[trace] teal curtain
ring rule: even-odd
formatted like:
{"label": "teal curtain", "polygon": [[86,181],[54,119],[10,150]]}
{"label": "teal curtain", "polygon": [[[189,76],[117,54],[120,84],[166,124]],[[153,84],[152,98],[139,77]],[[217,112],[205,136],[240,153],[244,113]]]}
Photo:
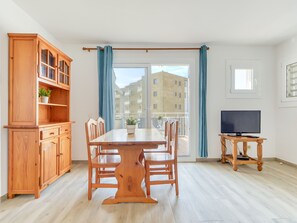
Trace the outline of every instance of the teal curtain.
{"label": "teal curtain", "polygon": [[208,157],[208,150],[207,131],[207,124],[206,105],[207,85],[207,46],[203,45],[200,49],[199,72],[199,153],[200,157]]}
{"label": "teal curtain", "polygon": [[114,127],[114,99],[113,82],[114,84],[113,75],[113,51],[111,46],[105,46],[103,51],[102,47],[97,46],[98,71],[99,91],[99,116],[103,118],[105,121],[105,125],[106,131],[111,131]]}

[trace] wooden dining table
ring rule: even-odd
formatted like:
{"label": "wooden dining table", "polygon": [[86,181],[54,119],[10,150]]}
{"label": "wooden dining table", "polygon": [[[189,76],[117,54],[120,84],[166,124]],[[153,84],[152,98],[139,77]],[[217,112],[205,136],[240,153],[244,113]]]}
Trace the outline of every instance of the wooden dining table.
{"label": "wooden dining table", "polygon": [[145,169],[141,161],[141,154],[143,154],[143,149],[156,149],[159,145],[163,145],[166,143],[165,139],[157,129],[136,129],[134,134],[127,134],[127,129],[114,129],[95,139],[90,142],[91,145],[102,146],[106,149],[118,149],[121,159],[120,164],[116,167],[115,176],[118,182],[118,189],[115,195],[104,200],[102,204],[113,204],[125,202],[153,203],[157,203],[157,200],[149,196],[147,196],[142,187],[142,183],[145,176]]}

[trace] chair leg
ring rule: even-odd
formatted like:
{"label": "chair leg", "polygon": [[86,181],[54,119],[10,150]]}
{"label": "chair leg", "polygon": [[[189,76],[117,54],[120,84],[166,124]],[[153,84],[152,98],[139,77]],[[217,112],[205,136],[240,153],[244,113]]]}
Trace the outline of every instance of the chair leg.
{"label": "chair leg", "polygon": [[100,178],[101,174],[101,167],[100,169],[99,167],[98,171],[97,175],[98,173],[97,179],[97,183],[100,184],[101,180],[101,176]]}
{"label": "chair leg", "polygon": [[150,167],[148,163],[146,161],[145,163],[145,167],[146,171],[145,178],[146,188],[147,196],[150,196]]}
{"label": "chair leg", "polygon": [[178,180],[178,176],[177,163],[175,163],[174,166],[174,170],[175,180],[175,184],[176,196],[180,195],[179,194]]}
{"label": "chair leg", "polygon": [[99,175],[99,170],[100,169],[96,168],[95,173],[95,182],[98,183]]}
{"label": "chair leg", "polygon": [[[168,179],[171,180],[169,179],[173,179],[173,165],[169,164],[171,165],[168,164],[168,168],[167,166],[169,172],[171,173],[168,175]],[[171,185],[173,186],[173,182]]]}
{"label": "chair leg", "polygon": [[91,200],[92,198],[92,169],[90,166],[88,169],[88,200]]}

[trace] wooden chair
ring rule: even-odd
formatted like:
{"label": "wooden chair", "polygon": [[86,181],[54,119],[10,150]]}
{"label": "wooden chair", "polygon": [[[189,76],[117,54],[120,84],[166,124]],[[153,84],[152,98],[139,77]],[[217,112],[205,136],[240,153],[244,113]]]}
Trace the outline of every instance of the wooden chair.
{"label": "wooden chair", "polygon": [[[88,163],[88,199],[91,200],[92,196],[92,188],[117,188],[118,186],[117,184],[107,183],[102,183],[100,178],[115,177],[114,170],[117,166],[120,162],[120,156],[110,155],[104,155],[100,154],[100,149],[98,146],[94,146],[90,145],[90,141],[98,137],[98,122],[93,119],[89,119],[85,124],[86,136],[87,145]],[[93,170],[94,168],[96,173],[95,178],[95,182],[93,182]],[[105,170],[106,167],[109,170]],[[111,167],[113,170],[110,170]]]}
{"label": "wooden chair", "polygon": [[[150,196],[150,185],[168,184],[172,184],[171,185],[175,184],[176,195],[178,196],[179,192],[178,185],[178,178],[177,159],[178,137],[178,121],[173,121],[169,123],[168,140],[168,147],[170,147],[171,153],[145,153],[145,161],[146,175],[145,179],[147,192],[147,196]],[[168,179],[160,180],[151,180],[151,176],[155,175],[168,175]],[[158,166],[164,166],[167,168],[161,167],[161,168]]]}
{"label": "wooden chair", "polygon": [[[97,120],[98,126],[98,135],[100,136],[106,133],[105,126],[105,122],[103,118],[99,117]],[[105,155],[119,155],[118,150],[116,149],[109,149],[107,150],[101,147],[100,150],[100,154]]]}

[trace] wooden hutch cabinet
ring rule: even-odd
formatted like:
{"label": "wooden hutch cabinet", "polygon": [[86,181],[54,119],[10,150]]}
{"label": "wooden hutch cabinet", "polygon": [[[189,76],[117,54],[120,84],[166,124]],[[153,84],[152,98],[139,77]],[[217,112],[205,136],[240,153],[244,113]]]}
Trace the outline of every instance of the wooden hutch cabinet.
{"label": "wooden hutch cabinet", "polygon": [[[10,33],[9,35],[9,122],[7,127],[9,134],[9,169],[8,192],[8,198],[12,198],[17,194],[34,194],[36,199],[40,196],[40,192],[65,173],[71,171],[71,130],[70,109],[70,66],[72,59],[37,34],[16,34]],[[51,95],[48,103],[41,103],[38,96],[38,91],[40,88],[51,89]]]}

